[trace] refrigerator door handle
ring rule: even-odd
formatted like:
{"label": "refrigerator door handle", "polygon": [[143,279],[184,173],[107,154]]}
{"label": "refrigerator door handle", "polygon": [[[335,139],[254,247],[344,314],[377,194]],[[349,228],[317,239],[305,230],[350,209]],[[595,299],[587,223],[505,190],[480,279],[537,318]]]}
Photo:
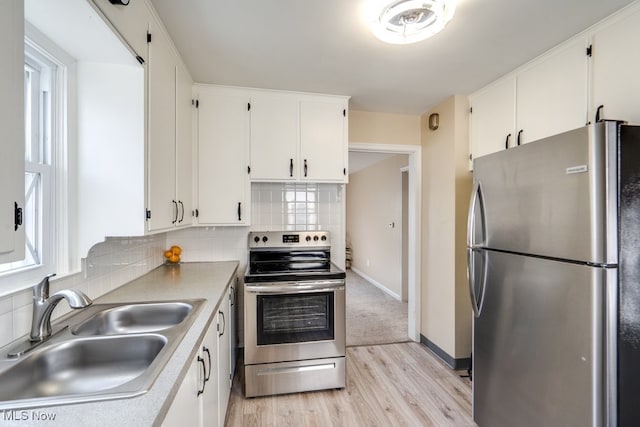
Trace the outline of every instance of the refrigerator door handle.
{"label": "refrigerator door handle", "polygon": [[[486,231],[484,202],[482,188],[480,181],[475,181],[471,195],[470,206],[468,214],[467,231],[467,248],[474,248],[485,245],[485,241]],[[480,242],[475,241],[476,229],[479,225],[481,227]],[[476,212],[478,211],[480,215],[480,224],[476,224]]]}
{"label": "refrigerator door handle", "polygon": [[[467,263],[468,283],[472,307],[475,316],[477,319],[481,315],[487,281],[487,255],[485,250],[481,250],[469,248],[467,250]],[[476,253],[480,253],[482,265],[480,278],[476,277]],[[478,294],[476,292],[476,282],[479,278],[481,281]]]}
{"label": "refrigerator door handle", "polygon": [[469,248],[467,250],[467,263],[468,283],[470,294],[471,303],[475,318],[479,318],[479,311],[475,289],[475,258],[473,249]]}

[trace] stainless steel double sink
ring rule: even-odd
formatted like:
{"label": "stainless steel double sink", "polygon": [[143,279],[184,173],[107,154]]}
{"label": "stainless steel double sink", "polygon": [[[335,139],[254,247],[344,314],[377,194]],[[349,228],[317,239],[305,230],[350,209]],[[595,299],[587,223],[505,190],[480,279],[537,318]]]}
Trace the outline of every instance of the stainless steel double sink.
{"label": "stainless steel double sink", "polygon": [[54,333],[52,337],[18,357],[10,357],[12,345],[0,349],[0,410],[43,406],[132,397],[147,392],[196,318],[204,300],[183,300],[167,302],[96,304],[67,316],[54,323]]}

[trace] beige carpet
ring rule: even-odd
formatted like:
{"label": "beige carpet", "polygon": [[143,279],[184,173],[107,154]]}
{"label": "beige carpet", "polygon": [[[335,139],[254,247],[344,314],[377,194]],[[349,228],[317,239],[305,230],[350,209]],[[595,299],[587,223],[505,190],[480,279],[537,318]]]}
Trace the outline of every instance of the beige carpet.
{"label": "beige carpet", "polygon": [[346,285],[346,346],[352,346],[396,343],[410,341],[407,333],[408,327],[408,321],[407,317],[408,309],[407,303],[398,301],[350,270],[347,270]]}

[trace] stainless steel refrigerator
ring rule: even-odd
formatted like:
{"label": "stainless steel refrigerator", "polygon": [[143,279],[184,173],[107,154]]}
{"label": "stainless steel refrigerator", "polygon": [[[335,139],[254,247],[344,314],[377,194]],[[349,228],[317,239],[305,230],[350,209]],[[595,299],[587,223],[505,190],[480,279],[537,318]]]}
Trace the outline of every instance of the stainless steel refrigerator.
{"label": "stainless steel refrigerator", "polygon": [[473,352],[473,418],[480,427],[521,426],[627,426],[640,424],[640,128],[611,121],[605,121],[474,160],[474,186],[469,213],[468,240],[469,285],[474,313]]}

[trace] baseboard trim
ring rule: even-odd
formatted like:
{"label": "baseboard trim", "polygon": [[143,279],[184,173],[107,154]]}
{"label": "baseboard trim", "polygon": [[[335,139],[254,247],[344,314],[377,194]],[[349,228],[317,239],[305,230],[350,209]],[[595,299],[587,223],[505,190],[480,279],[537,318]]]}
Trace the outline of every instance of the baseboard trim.
{"label": "baseboard trim", "polygon": [[421,334],[420,335],[420,342],[424,345],[430,350],[445,363],[449,367],[454,370],[465,370],[470,368],[471,364],[471,358],[466,358],[456,359],[451,356],[445,351],[428,339]]}
{"label": "baseboard trim", "polygon": [[356,274],[362,278],[366,280],[384,292],[395,299],[401,302],[401,297],[397,294],[390,290],[386,287],[361,271],[353,267],[349,268]]}

